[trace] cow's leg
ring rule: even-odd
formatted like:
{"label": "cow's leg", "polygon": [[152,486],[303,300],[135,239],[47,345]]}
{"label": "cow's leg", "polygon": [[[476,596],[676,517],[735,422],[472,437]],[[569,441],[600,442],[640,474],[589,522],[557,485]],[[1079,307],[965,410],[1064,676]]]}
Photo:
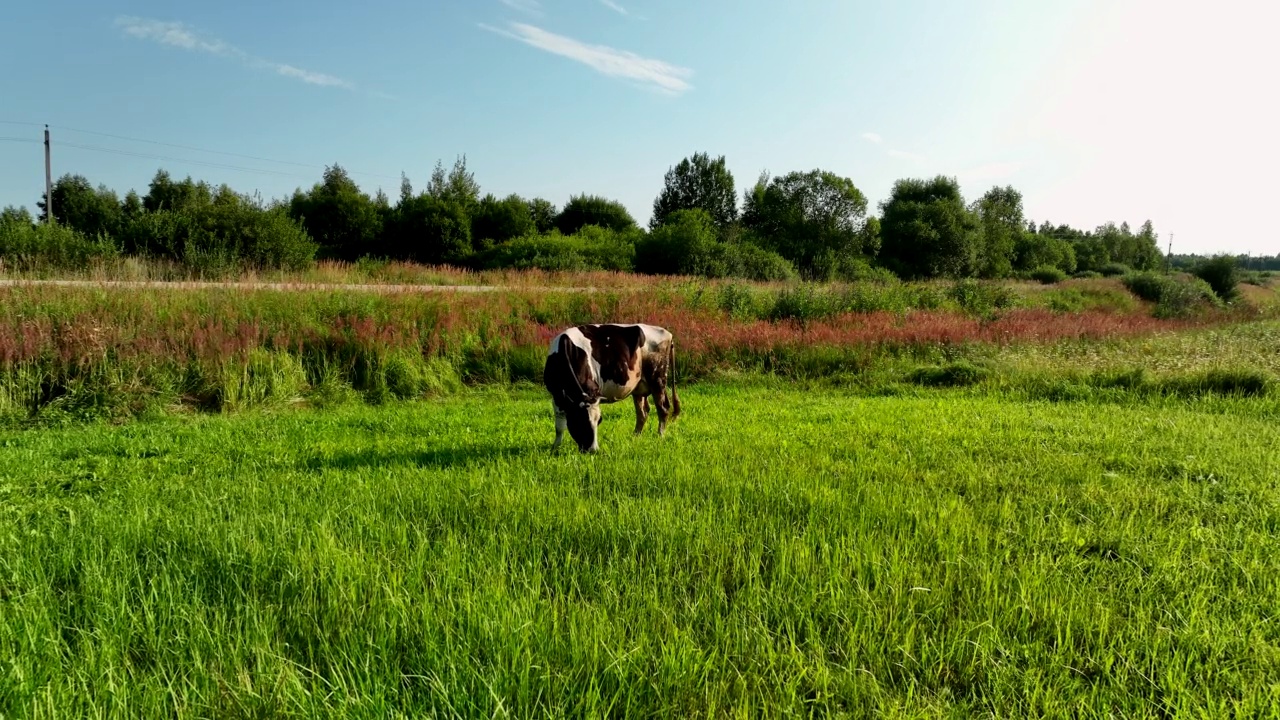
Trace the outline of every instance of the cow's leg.
{"label": "cow's leg", "polygon": [[666,384],[663,378],[657,377],[651,385],[659,419],[658,434],[660,437],[664,435],[669,415],[671,414],[671,409],[669,399],[666,390]]}
{"label": "cow's leg", "polygon": [[633,396],[636,414],[636,419],[635,434],[638,435],[642,434],[649,412],[648,396],[637,392]]}
{"label": "cow's leg", "polygon": [[555,429],[556,431],[555,440],[552,447],[553,450],[558,449],[561,445],[564,434],[567,428],[567,417],[559,407],[553,403],[555,418]]}

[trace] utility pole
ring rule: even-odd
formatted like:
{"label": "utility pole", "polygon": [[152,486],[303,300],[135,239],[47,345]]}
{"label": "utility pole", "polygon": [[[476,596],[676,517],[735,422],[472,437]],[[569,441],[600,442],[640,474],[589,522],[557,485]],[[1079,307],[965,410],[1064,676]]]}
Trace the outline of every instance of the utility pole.
{"label": "utility pole", "polygon": [[51,153],[50,134],[48,125],[46,123],[44,133],[45,162],[46,180],[46,224],[52,224],[53,220],[52,193],[51,164]]}

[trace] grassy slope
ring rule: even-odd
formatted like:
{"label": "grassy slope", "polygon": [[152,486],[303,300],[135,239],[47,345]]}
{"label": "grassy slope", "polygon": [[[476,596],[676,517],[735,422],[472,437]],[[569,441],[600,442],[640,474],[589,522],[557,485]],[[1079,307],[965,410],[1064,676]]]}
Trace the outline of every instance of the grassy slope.
{"label": "grassy slope", "polygon": [[1274,614],[1280,591],[1280,497],[1274,448],[1280,438],[1269,400],[1170,401],[1131,407],[1013,402],[948,392],[884,399],[710,383],[684,392],[685,413],[666,438],[630,439],[631,406],[607,408],[603,457],[547,454],[553,427],[541,392],[485,390],[427,404],[168,420],[118,427],[0,434],[0,716],[167,715],[422,716],[426,711],[470,717],[616,714],[674,717],[843,709],[851,715],[929,716],[989,711],[1000,717],[1195,714],[1274,714],[1280,704],[1280,632]]}

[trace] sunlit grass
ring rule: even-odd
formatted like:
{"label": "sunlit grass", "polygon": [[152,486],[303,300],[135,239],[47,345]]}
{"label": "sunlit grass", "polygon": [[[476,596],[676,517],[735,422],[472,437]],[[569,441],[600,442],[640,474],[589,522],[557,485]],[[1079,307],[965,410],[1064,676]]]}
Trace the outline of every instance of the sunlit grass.
{"label": "sunlit grass", "polygon": [[0,433],[0,716],[351,717],[733,716],[1270,717],[1280,704],[1280,640],[1275,617],[1280,588],[1280,517],[1276,422],[1252,414],[1253,400],[1145,403],[1123,406],[1009,401],[948,391],[921,391],[915,397],[860,397],[832,388],[812,393],[768,382],[691,387],[681,392],[685,411],[666,437],[631,438],[631,406],[607,407],[601,457],[548,453],[554,431],[545,394],[538,389],[469,392],[433,402],[164,420],[124,426]]}

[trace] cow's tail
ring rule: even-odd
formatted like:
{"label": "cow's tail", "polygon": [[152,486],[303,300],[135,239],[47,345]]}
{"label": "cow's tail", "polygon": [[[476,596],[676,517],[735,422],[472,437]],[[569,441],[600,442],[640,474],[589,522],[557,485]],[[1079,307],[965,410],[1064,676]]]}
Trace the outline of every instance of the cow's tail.
{"label": "cow's tail", "polygon": [[670,417],[673,421],[680,413],[680,403],[676,389],[676,375],[675,350],[675,341],[673,337],[669,347],[669,362],[671,378],[672,412]]}

